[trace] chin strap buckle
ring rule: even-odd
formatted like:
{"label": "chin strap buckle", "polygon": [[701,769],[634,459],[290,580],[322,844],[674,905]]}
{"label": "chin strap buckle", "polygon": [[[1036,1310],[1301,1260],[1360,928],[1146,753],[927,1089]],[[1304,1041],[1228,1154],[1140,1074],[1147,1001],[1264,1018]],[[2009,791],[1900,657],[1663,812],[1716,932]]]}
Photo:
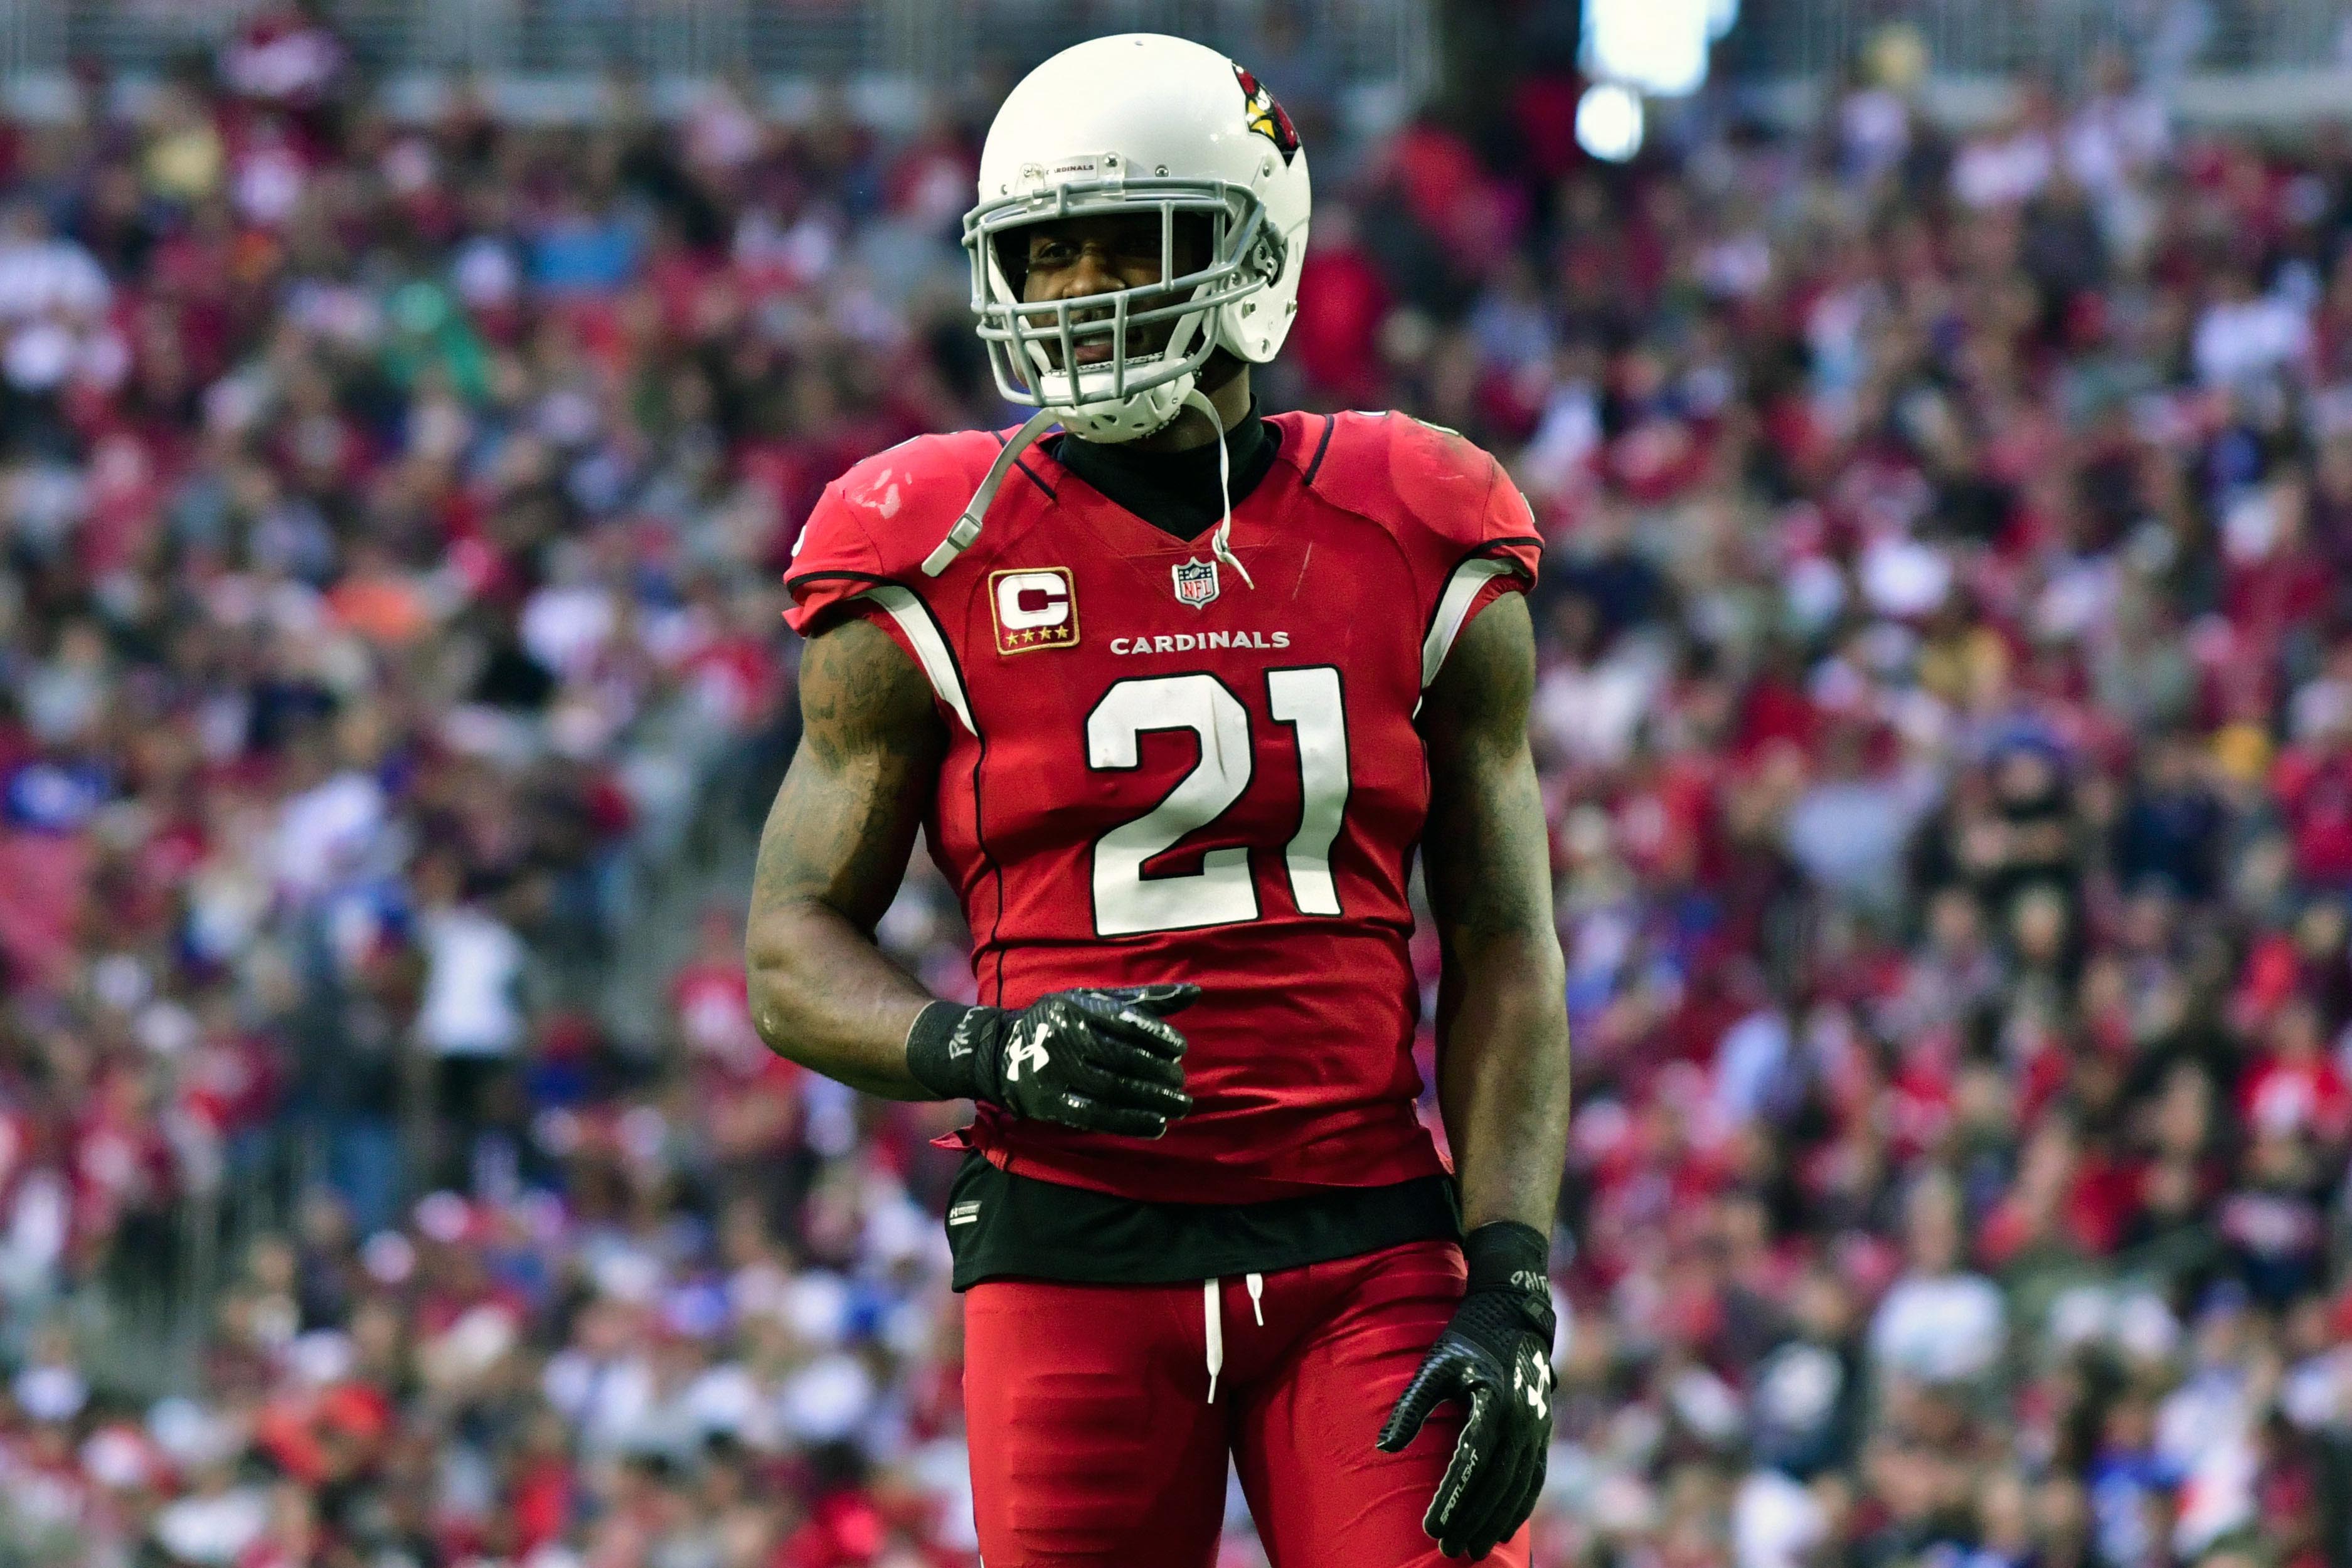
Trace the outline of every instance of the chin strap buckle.
{"label": "chin strap buckle", "polygon": [[977,517],[969,510],[961,516],[953,527],[921,563],[921,570],[927,577],[938,577],[980,536],[981,526]]}

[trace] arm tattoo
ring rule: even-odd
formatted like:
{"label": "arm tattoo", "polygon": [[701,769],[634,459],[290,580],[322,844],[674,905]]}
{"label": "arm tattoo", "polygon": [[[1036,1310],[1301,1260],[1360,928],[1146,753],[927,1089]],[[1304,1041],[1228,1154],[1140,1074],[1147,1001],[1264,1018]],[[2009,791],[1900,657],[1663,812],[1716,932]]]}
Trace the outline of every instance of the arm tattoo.
{"label": "arm tattoo", "polygon": [[904,1098],[924,1097],[904,1065],[907,1031],[930,996],[874,946],[873,930],[898,889],[916,835],[935,792],[948,738],[926,681],[909,656],[882,631],[864,620],[847,620],[817,633],[804,651],[800,675],[803,736],[762,830],[754,875],[745,951],[754,1021],[772,1049],[868,1092]]}
{"label": "arm tattoo", "polygon": [[762,832],[753,885],[753,907],[788,899],[814,899],[869,929],[893,896],[930,797],[946,737],[921,674],[887,635],[867,622],[851,619],[814,637],[803,656],[800,685],[803,727],[801,742]]}

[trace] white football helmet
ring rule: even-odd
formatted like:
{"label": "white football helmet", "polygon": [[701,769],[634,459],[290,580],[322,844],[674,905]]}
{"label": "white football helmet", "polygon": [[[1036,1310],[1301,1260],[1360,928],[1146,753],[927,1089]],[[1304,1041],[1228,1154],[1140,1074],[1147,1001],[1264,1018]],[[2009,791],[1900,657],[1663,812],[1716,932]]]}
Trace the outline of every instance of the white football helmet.
{"label": "white football helmet", "polygon": [[[963,242],[971,256],[973,308],[1003,395],[1051,414],[1069,432],[1097,443],[1132,440],[1165,427],[1188,402],[1203,362],[1220,346],[1250,363],[1272,360],[1294,319],[1311,207],[1307,158],[1286,114],[1250,73],[1213,49],[1171,36],[1128,33],[1066,48],[1016,85],[992,122],[980,162],[978,204],[964,217]],[[1126,213],[1157,214],[1161,227],[1161,283],[1024,307],[999,259],[998,238],[1040,220]],[[1179,216],[1204,216],[1211,245],[1205,266],[1175,276]],[[1128,351],[1130,329],[1171,321],[1164,347],[1138,356]],[[1110,354],[1099,365],[1077,366],[1079,347],[1107,340]]]}

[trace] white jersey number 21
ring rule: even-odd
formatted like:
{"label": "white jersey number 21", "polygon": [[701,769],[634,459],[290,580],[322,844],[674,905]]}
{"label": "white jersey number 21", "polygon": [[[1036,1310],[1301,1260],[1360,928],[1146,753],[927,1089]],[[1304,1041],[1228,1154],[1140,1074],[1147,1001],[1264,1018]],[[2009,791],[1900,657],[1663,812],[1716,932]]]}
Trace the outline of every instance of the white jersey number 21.
{"label": "white jersey number 21", "polygon": [[[1139,738],[1144,732],[1191,729],[1199,740],[1199,761],[1150,811],[1105,833],[1095,844],[1092,876],[1096,930],[1101,936],[1122,936],[1251,921],[1260,914],[1245,845],[1205,852],[1199,872],[1146,878],[1143,865],[1230,809],[1250,784],[1255,760],[1247,712],[1237,696],[1213,675],[1197,673],[1123,680],[1109,688],[1086,721],[1088,766],[1098,770],[1126,770],[1139,766]],[[1283,851],[1293,897],[1302,914],[1333,916],[1342,913],[1328,860],[1350,790],[1347,736],[1339,670],[1330,666],[1270,670],[1265,676],[1270,713],[1294,730],[1301,768],[1301,822]]]}

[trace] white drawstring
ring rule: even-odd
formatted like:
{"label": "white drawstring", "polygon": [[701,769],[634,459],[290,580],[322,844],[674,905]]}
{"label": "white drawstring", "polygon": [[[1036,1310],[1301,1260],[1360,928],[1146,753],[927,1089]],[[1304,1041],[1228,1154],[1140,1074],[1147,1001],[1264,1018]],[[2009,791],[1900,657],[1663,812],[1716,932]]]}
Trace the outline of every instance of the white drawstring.
{"label": "white drawstring", "polygon": [[1213,1278],[1203,1281],[1205,1355],[1209,1378],[1207,1402],[1213,1405],[1218,1378],[1223,1363],[1223,1345],[1221,1319],[1220,1281]]}
{"label": "white drawstring", "polygon": [[1209,421],[1216,437],[1222,508],[1222,517],[1212,540],[1212,555],[1234,570],[1248,588],[1255,589],[1254,580],[1231,549],[1232,506],[1230,485],[1230,455],[1222,419],[1211,400],[1195,386],[1185,394],[1183,406],[1197,406]]}
{"label": "white drawstring", "polygon": [[[1208,1403],[1214,1404],[1216,1387],[1224,1360],[1221,1302],[1221,1280],[1212,1279],[1203,1281],[1204,1340],[1206,1366],[1209,1375]],[[1264,1326],[1263,1305],[1264,1279],[1261,1273],[1252,1272],[1244,1275],[1244,1283],[1252,1303],[1254,1318],[1257,1326]]]}

